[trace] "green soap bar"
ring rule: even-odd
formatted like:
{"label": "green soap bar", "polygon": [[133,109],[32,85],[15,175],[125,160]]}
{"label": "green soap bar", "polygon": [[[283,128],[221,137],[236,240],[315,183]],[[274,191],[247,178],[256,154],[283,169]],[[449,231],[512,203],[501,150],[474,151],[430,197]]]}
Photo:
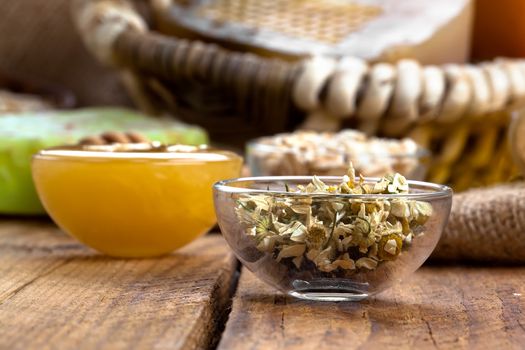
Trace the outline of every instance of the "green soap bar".
{"label": "green soap bar", "polygon": [[201,128],[170,120],[149,117],[131,110],[119,108],[91,108],[69,111],[30,113],[0,116],[0,213],[7,214],[41,214],[45,212],[36,194],[31,176],[31,156],[43,148],[76,143],[82,138],[86,136],[99,134],[106,131],[136,131],[153,140],[171,144],[182,144],[197,145],[209,143],[207,133]]}

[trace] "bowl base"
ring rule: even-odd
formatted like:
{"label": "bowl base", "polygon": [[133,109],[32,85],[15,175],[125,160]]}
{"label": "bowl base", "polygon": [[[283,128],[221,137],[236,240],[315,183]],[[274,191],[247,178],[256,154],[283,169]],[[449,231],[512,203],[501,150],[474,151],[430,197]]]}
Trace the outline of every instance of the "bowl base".
{"label": "bowl base", "polygon": [[288,293],[289,295],[299,299],[314,301],[325,301],[329,302],[350,301],[360,301],[366,299],[369,295],[364,293],[360,293],[355,291],[318,291],[314,290],[310,291],[306,291],[289,291]]}
{"label": "bowl base", "polygon": [[291,285],[295,288],[288,292],[288,294],[296,298],[307,300],[322,301],[359,301],[365,299],[369,296],[367,283],[362,283],[351,281],[344,279],[335,279],[337,278],[327,279],[321,278],[307,281],[301,280],[295,280]]}

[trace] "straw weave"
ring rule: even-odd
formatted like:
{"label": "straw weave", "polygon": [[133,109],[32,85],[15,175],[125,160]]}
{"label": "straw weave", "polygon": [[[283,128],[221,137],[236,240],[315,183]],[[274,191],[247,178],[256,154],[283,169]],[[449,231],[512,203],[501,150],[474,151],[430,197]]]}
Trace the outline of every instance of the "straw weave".
{"label": "straw weave", "polygon": [[[185,121],[206,127],[215,141],[242,146],[249,138],[300,128],[328,131],[334,131],[344,127],[358,128],[369,134],[396,137],[411,136],[435,155],[429,176],[434,182],[449,183],[461,190],[472,186],[487,185],[507,180],[516,173],[507,150],[505,136],[509,119],[506,111],[525,103],[525,59],[501,59],[473,64],[428,66],[407,58],[396,63],[380,62],[370,63],[356,57],[316,57],[290,61],[229,49],[223,44],[198,41],[193,37],[163,35],[136,23],[141,21],[128,0],[74,0],[74,17],[83,39],[93,53],[127,74],[127,89],[142,108],[159,113],[170,112]],[[163,3],[170,0],[156,0]]]}

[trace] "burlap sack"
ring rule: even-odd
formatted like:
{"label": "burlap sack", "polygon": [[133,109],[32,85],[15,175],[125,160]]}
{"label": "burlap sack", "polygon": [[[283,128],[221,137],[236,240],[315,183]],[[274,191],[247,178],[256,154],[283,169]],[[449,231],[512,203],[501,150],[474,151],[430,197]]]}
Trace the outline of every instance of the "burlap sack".
{"label": "burlap sack", "polygon": [[466,260],[484,262],[505,262],[512,263],[525,262],[525,182],[519,182],[472,190],[454,195],[453,205],[449,222],[437,247],[431,258],[442,260]]}
{"label": "burlap sack", "polygon": [[33,79],[49,81],[63,86],[73,91],[77,96],[80,105],[127,105],[131,104],[115,70],[101,65],[86,50],[71,20],[69,0],[23,0],[9,1],[5,0],[0,2],[0,70],[9,73],[14,73]]}

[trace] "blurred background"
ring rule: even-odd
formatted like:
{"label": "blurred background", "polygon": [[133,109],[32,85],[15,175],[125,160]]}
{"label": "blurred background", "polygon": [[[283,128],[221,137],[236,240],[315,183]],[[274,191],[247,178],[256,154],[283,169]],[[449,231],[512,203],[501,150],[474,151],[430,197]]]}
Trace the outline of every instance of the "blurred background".
{"label": "blurred background", "polygon": [[[160,130],[177,129],[177,133],[149,133],[167,142],[209,143],[233,148],[246,155],[252,174],[334,173],[341,170],[350,159],[363,158],[363,172],[375,175],[388,170],[413,169],[413,177],[452,185],[457,191],[508,181],[519,175],[520,154],[513,161],[509,137],[511,114],[525,99],[525,67],[520,58],[525,56],[525,24],[520,17],[525,11],[525,2],[518,0],[468,0],[424,1],[364,0],[360,1],[326,0],[255,1],[243,0],[185,1],[175,0],[125,1],[109,0],[21,0],[0,2],[0,113],[4,114],[0,137],[10,146],[19,140],[30,140],[26,158],[43,147],[75,142],[103,131],[129,131],[137,125],[120,121],[137,117],[129,109],[91,110],[85,120],[71,128],[71,121],[79,121],[76,109],[87,107],[124,107],[140,111]],[[16,175],[1,184],[16,197],[20,188],[31,187],[29,164],[15,164],[11,168],[21,167],[27,183],[14,186]],[[30,113],[58,109],[74,110],[60,118],[47,113],[40,129],[24,125],[35,124]],[[156,125],[158,115],[178,123],[174,126]],[[311,134],[283,137],[277,134],[309,129]],[[406,140],[402,143],[380,143],[375,136]],[[47,136],[58,124],[62,129],[51,142]],[[384,167],[370,161],[374,159],[393,165]],[[27,121],[12,114],[26,111]],[[396,153],[411,151],[407,160]],[[351,128],[357,132],[336,133]],[[35,201],[33,189],[27,195]],[[329,132],[329,136],[314,133]]]}
{"label": "blurred background", "polygon": [[71,1],[65,0],[40,1],[36,0],[22,0],[18,1],[1,1],[0,6],[1,19],[0,27],[0,72],[5,75],[16,76],[29,81],[44,81],[71,90],[76,97],[79,106],[94,105],[131,105],[131,102],[119,81],[118,74],[111,69],[100,64],[85,48],[71,18]]}
{"label": "blurred background", "polygon": [[[18,0],[16,1],[1,1],[0,6],[1,19],[0,24],[0,68],[2,72],[53,82],[71,89],[77,97],[79,105],[115,104],[130,105],[130,100],[119,81],[118,76],[113,70],[100,64],[85,48],[71,18],[70,0]],[[525,54],[525,40],[518,40],[525,36],[525,25],[520,17],[525,11],[525,4],[519,0],[475,0],[476,10],[472,56],[472,60],[492,58],[496,56],[521,57]],[[142,8],[146,6],[139,1],[138,5]]]}

